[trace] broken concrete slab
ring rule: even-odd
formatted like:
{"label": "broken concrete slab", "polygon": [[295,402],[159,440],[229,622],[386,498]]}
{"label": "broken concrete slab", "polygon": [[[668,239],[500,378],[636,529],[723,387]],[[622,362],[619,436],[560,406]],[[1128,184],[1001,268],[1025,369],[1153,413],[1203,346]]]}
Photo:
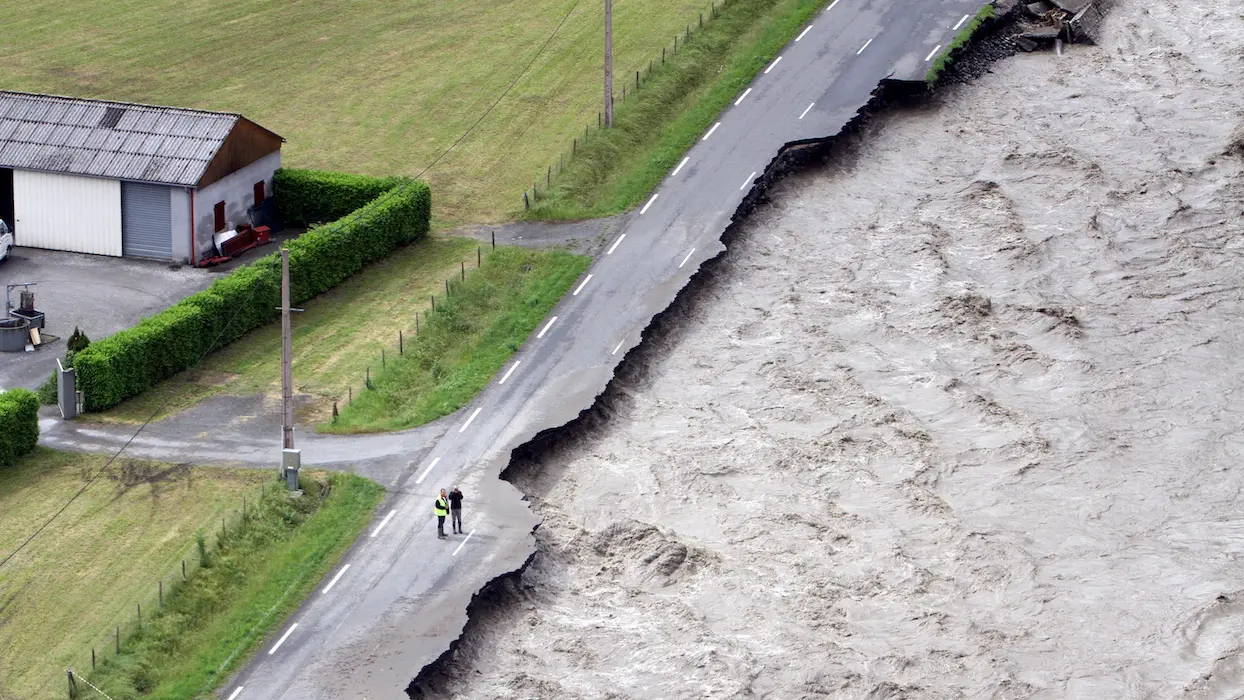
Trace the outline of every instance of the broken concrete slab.
{"label": "broken concrete slab", "polygon": [[1032,14],[1039,17],[1055,9],[1053,5],[1046,0],[1039,0],[1036,2],[1029,3],[1024,7]]}

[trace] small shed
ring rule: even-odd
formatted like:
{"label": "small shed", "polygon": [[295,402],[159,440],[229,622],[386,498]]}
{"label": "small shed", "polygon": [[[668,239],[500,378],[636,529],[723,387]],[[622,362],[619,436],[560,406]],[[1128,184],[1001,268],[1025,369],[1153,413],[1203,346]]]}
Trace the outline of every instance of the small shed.
{"label": "small shed", "polygon": [[0,91],[0,216],[13,230],[15,245],[114,256],[135,257],[194,264],[213,250],[212,235],[249,222],[250,211],[272,194],[272,175],[281,164],[282,137],[238,114],[7,91]]}

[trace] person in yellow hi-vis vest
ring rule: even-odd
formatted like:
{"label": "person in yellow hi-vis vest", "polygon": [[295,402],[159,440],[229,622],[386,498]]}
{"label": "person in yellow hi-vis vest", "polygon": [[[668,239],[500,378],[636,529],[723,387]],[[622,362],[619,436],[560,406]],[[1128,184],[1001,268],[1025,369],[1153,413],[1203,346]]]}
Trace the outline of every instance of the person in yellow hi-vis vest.
{"label": "person in yellow hi-vis vest", "polygon": [[444,539],[448,537],[444,532],[444,522],[449,513],[449,506],[446,489],[441,489],[438,497],[435,502],[434,508],[434,512],[437,518],[438,538]]}

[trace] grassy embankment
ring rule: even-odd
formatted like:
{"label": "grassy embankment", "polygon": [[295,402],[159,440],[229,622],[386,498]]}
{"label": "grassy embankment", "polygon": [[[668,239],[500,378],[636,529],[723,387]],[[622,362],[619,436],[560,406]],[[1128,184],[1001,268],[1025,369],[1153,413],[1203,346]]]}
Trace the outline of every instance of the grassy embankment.
{"label": "grassy embankment", "polygon": [[680,41],[679,53],[673,56],[642,85],[635,99],[617,103],[614,128],[591,137],[529,214],[532,218],[561,219],[587,218],[617,213],[643,200],[677,164],[685,153],[722,112],[786,44],[790,42],[825,3],[821,0],[730,0],[717,17],[692,33],[688,42]]}
{"label": "grassy embankment", "polygon": [[[358,0],[354,2],[273,2],[265,0],[172,4],[158,0],[32,0],[24,3],[0,3],[0,75],[5,75],[5,88],[240,112],[287,138],[283,156],[288,165],[381,175],[418,173],[466,131],[516,77],[572,6],[573,0],[533,0],[517,5],[494,0],[465,3],[394,3],[387,0]],[[522,212],[521,195],[597,116],[600,100],[602,2],[579,2],[549,47],[476,131],[426,175],[434,193],[435,216],[441,225],[505,220]],[[711,0],[629,0],[614,7],[615,63],[620,85],[672,43],[673,37],[709,10]],[[259,42],[242,39],[262,27],[280,27]],[[244,42],[245,52],[220,50]]]}
{"label": "grassy embankment", "polygon": [[[356,402],[331,430],[353,432],[417,425],[450,413],[470,401],[561,297],[588,264],[588,258],[563,252],[502,248],[485,253],[483,268],[476,270],[476,242],[465,239],[433,239],[413,245],[372,266],[331,291],[310,301],[294,319],[294,373],[297,392],[312,397],[297,418],[310,423],[328,421],[334,400],[344,409],[351,394]],[[161,416],[177,412],[218,393],[240,396],[265,395],[275,401],[280,395],[279,323],[257,330],[206,358],[200,368],[174,377],[108,411],[84,417],[88,420],[123,423],[141,423],[167,400]],[[455,280],[455,293],[445,305],[444,281]],[[406,363],[397,354],[399,329],[405,337]],[[364,379],[369,366],[376,392],[365,392]],[[428,316],[431,294],[437,294],[439,314]],[[458,280],[463,260],[469,265],[465,284]],[[380,415],[382,406],[394,409],[393,416]],[[381,348],[385,348],[387,369],[381,367]],[[415,314],[423,314],[416,334]]]}
{"label": "grassy embankment", "polygon": [[406,355],[390,363],[384,371],[374,375],[374,390],[355,395],[355,402],[343,411],[338,422],[321,425],[321,430],[333,432],[362,432],[400,429],[428,422],[459,409],[481,390],[533,331],[588,266],[589,258],[560,251],[538,251],[502,247],[485,260],[484,265],[453,287],[453,292],[430,318],[422,333],[406,346]]}
{"label": "grassy embankment", "polygon": [[[91,647],[105,653],[117,626],[122,626],[123,642],[134,627],[137,604],[142,603],[146,621],[157,608],[157,580],[165,580],[166,609],[172,609],[172,582],[180,577],[179,561],[187,559],[194,581],[195,531],[207,531],[212,546],[222,518],[235,522],[245,496],[253,509],[263,482],[273,479],[270,471],[233,470],[119,460],[22,552],[0,570],[0,606],[4,611],[0,634],[0,698],[63,698],[66,685],[65,668],[89,673]],[[259,620],[257,604],[271,605],[272,591],[285,592],[300,575],[304,585],[311,585],[336,559],[369,519],[381,489],[359,478],[339,490],[281,545],[237,563],[247,584],[228,591],[226,611],[202,618],[209,625],[201,631],[187,630],[176,662],[150,661],[194,679],[228,645],[231,651],[241,641],[231,620]],[[105,457],[63,453],[41,448],[11,467],[0,468],[0,552],[7,555],[31,534],[35,526],[62,506],[105,461]],[[296,586],[285,607],[278,607],[265,624],[252,631],[259,638],[301,599]],[[282,552],[298,552],[298,557],[281,557]]]}
{"label": "grassy embankment", "polygon": [[934,86],[945,69],[953,63],[955,53],[970,43],[977,30],[987,21],[995,16],[995,9],[991,3],[981,8],[967,24],[963,26],[953,39],[938,55],[934,60],[926,74],[925,81],[930,87]]}

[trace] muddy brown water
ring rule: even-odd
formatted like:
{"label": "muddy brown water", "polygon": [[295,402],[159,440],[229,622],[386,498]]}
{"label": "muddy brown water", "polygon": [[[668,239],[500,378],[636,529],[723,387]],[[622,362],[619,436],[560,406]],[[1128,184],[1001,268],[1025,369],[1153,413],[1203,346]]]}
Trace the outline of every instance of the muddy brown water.
{"label": "muddy brown water", "polygon": [[600,421],[580,437],[510,471],[542,517],[538,554],[521,582],[476,613],[457,656],[434,685],[433,696],[463,698],[1234,698],[1244,696],[1244,438],[1244,264],[1244,1],[1118,2],[1098,46],[1009,58],[972,85],[950,89],[927,107],[880,116],[834,164],[792,178],[750,219],[707,281],[614,383]]}

